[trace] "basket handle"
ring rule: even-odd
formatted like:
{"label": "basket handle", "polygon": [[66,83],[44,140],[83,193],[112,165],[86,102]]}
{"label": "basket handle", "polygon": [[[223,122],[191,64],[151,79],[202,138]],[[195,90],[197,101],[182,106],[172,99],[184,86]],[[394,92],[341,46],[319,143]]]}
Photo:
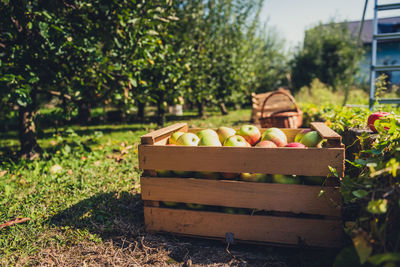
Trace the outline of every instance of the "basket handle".
{"label": "basket handle", "polygon": [[293,96],[288,93],[284,92],[286,91],[282,91],[278,90],[280,91],[275,91],[271,93],[271,94],[266,97],[264,101],[261,109],[261,113],[260,117],[263,118],[264,116],[263,117],[265,106],[265,105],[268,99],[274,95],[280,94],[284,95],[289,98],[289,99],[294,105],[297,112],[300,113],[301,111],[298,106]]}

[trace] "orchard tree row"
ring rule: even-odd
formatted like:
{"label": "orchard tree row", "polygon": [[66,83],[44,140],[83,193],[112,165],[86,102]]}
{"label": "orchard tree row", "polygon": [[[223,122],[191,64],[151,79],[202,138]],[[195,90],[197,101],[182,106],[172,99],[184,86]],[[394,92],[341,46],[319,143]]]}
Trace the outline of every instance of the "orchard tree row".
{"label": "orchard tree row", "polygon": [[205,104],[218,106],[223,114],[227,113],[225,103],[249,103],[251,92],[270,90],[286,81],[286,64],[281,42],[276,34],[258,23],[263,0],[234,0],[182,1],[162,0],[146,1],[124,0],[60,0],[54,1],[0,0],[0,115],[4,117],[14,111],[18,114],[19,134],[22,155],[29,156],[42,150],[37,143],[35,117],[40,107],[52,100],[63,110],[66,116],[77,110],[79,119],[84,123],[90,119],[90,110],[94,107],[110,105],[124,112],[135,107],[138,117],[143,117],[145,105],[156,105],[158,124],[163,125],[165,118],[165,103],[174,104],[183,98],[197,107],[199,115],[203,116]]}

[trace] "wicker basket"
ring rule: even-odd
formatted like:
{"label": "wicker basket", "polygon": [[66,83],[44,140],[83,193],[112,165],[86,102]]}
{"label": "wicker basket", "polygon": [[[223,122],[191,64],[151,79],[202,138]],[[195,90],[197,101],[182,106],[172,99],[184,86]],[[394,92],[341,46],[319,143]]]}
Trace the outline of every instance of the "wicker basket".
{"label": "wicker basket", "polygon": [[[266,128],[274,127],[283,128],[299,128],[302,124],[303,119],[302,118],[302,112],[299,108],[294,98],[289,94],[283,91],[275,91],[265,98],[262,106],[261,113],[259,120],[261,127]],[[267,102],[272,96],[277,94],[281,94],[287,97],[289,101],[293,103],[296,108],[293,110],[285,110],[272,113],[264,116],[264,110]]]}

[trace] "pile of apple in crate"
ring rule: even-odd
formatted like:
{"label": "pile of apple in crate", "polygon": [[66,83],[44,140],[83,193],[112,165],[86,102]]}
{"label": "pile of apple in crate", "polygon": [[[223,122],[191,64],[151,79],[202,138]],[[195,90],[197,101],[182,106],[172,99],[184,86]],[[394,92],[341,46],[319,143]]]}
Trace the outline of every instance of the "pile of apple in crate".
{"label": "pile of apple in crate", "polygon": [[153,232],[163,232],[190,236],[223,239],[230,243],[238,241],[286,245],[297,245],[315,247],[338,247],[342,241],[341,200],[339,181],[344,171],[344,148],[340,136],[323,123],[314,122],[309,129],[281,129],[275,128],[261,129],[251,125],[245,125],[237,129],[226,127],[215,129],[188,129],[187,123],[178,123],[142,136],[139,148],[139,164],[143,172],[141,183],[146,229]]}

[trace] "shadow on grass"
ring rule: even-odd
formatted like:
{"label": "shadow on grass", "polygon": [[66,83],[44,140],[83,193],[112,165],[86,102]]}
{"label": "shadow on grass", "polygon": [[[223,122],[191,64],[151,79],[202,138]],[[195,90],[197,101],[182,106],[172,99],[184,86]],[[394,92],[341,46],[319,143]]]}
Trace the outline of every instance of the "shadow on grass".
{"label": "shadow on grass", "polygon": [[145,233],[143,209],[143,203],[139,195],[123,192],[111,192],[99,194],[84,200],[61,212],[50,219],[49,223],[56,226],[68,226],[74,229],[88,230],[92,233],[98,235],[104,240],[112,240],[113,245],[122,248],[126,242],[138,244],[134,246],[145,253],[149,253],[155,256],[162,251],[167,254],[169,258],[166,263],[190,263],[203,265],[214,264],[248,266],[331,266],[337,251],[326,249],[307,249],[241,244],[230,246],[228,251],[225,243],[218,241],[161,234]]}

